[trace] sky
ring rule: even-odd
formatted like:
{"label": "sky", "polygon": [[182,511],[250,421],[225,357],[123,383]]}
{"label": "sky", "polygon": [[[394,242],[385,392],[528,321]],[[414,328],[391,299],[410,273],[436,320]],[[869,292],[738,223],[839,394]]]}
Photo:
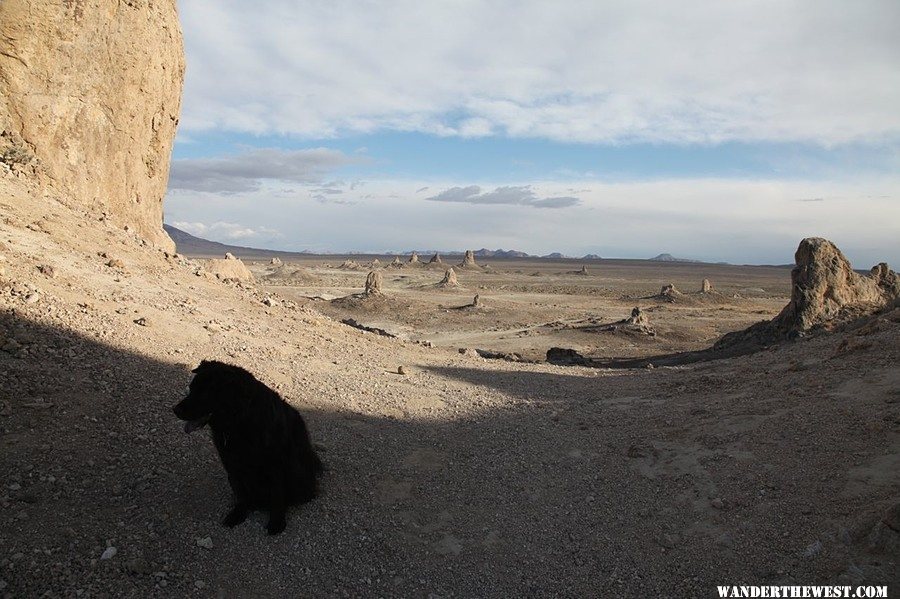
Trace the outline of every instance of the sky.
{"label": "sky", "polygon": [[165,221],[200,237],[245,246],[316,252],[495,249],[644,259],[663,252],[686,258],[747,264],[788,264],[801,238],[818,235],[833,240],[860,269],[884,260],[900,264],[900,29],[900,3],[895,0],[732,0],[728,2],[647,0],[529,2],[496,0],[416,1],[179,0],[188,63],[183,103],[165,205]]}

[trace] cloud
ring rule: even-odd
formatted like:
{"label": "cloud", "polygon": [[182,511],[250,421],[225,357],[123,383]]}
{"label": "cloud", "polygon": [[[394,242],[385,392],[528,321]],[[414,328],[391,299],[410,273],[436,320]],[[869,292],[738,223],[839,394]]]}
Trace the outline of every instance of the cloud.
{"label": "cloud", "polygon": [[[665,252],[712,261],[782,264],[791,262],[798,242],[804,237],[819,236],[832,239],[859,269],[881,262],[900,263],[900,242],[896,223],[900,222],[900,177],[888,176],[875,179],[848,182],[763,179],[670,179],[645,182],[602,182],[582,180],[531,181],[505,187],[531,190],[539,200],[566,197],[568,189],[585,189],[579,205],[563,210],[512,209],[510,204],[495,203],[480,206],[474,219],[472,205],[465,201],[425,201],[413,192],[426,182],[421,180],[369,180],[364,190],[328,197],[357,203],[351,207],[311,198],[298,209],[298,198],[272,195],[267,187],[241,196],[192,192],[173,194],[166,201],[167,223],[241,223],[233,226],[258,231],[277,229],[284,234],[269,241],[245,242],[241,244],[288,250],[375,251],[402,250],[414,247],[455,250],[477,247],[505,247],[540,255],[556,252],[577,256],[594,253],[607,257],[643,258]],[[516,198],[515,192],[493,193],[504,186],[481,180],[478,185],[461,185],[459,181],[443,180],[434,184],[457,199],[481,196]],[[824,203],[800,203],[797,198],[824,198]]]}
{"label": "cloud", "polygon": [[488,205],[493,204],[530,206],[540,208],[562,208],[574,206],[581,202],[578,198],[566,196],[539,198],[531,186],[510,186],[498,187],[490,192],[481,193],[481,188],[475,185],[464,187],[452,187],[434,196],[425,199],[429,201]]}
{"label": "cloud", "polygon": [[252,228],[236,223],[219,221],[209,224],[198,222],[177,221],[172,223],[174,227],[196,236],[221,241],[240,241],[249,239],[262,238],[269,240],[282,236],[279,231],[265,227],[258,227]]}
{"label": "cloud", "polygon": [[[324,176],[340,167],[360,162],[360,158],[350,157],[338,151],[323,148],[296,150],[286,150],[271,148],[250,149],[241,154],[215,158],[178,159],[173,161],[169,181],[169,189],[222,193],[238,193],[254,191],[260,188],[264,180],[273,180],[312,184],[321,183]],[[322,193],[335,193],[330,190]]]}
{"label": "cloud", "polygon": [[184,29],[188,66],[181,131],[216,130],[300,135],[309,138],[381,131],[417,132],[462,137],[509,136],[583,142],[624,143],[634,142],[713,143],[728,141],[809,141],[830,146],[852,141],[894,139],[900,134],[900,38],[896,34],[900,5],[896,0],[818,0],[814,8],[797,0],[736,0],[727,2],[648,0],[568,0],[563,7],[546,1],[476,0],[460,3],[380,2],[268,0],[265,10],[238,0],[186,0],[178,5]]}

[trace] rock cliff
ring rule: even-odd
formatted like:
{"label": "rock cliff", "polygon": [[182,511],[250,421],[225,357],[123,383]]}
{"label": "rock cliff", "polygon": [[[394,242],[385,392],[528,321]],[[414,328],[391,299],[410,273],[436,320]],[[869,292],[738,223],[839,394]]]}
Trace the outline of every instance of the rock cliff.
{"label": "rock cliff", "polygon": [[33,176],[41,185],[55,189],[84,210],[108,217],[164,249],[174,250],[174,245],[162,229],[162,202],[167,183],[171,149],[179,117],[184,70],[182,38],[174,0],[3,0],[0,4],[0,175]]}

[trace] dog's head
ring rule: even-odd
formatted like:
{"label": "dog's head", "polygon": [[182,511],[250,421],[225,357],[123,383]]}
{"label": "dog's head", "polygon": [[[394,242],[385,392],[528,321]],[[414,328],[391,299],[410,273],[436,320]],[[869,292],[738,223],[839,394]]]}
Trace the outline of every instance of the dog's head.
{"label": "dog's head", "polygon": [[226,408],[230,397],[229,388],[229,374],[227,365],[216,362],[203,360],[199,366],[192,371],[195,375],[190,383],[188,395],[173,407],[173,411],[178,418],[185,421],[185,432],[190,433],[203,427],[219,412]]}

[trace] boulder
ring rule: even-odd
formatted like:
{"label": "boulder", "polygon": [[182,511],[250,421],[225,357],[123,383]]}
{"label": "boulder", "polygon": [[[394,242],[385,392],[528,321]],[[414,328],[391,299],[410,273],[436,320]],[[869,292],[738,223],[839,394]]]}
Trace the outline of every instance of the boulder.
{"label": "boulder", "polygon": [[169,176],[170,155],[179,118],[185,63],[175,0],[140,2],[113,0],[5,0],[0,3],[0,131],[0,162],[11,170],[28,169],[39,184],[64,195],[67,201],[99,216],[105,213],[166,251],[175,252],[174,244],[162,228],[162,203]]}

